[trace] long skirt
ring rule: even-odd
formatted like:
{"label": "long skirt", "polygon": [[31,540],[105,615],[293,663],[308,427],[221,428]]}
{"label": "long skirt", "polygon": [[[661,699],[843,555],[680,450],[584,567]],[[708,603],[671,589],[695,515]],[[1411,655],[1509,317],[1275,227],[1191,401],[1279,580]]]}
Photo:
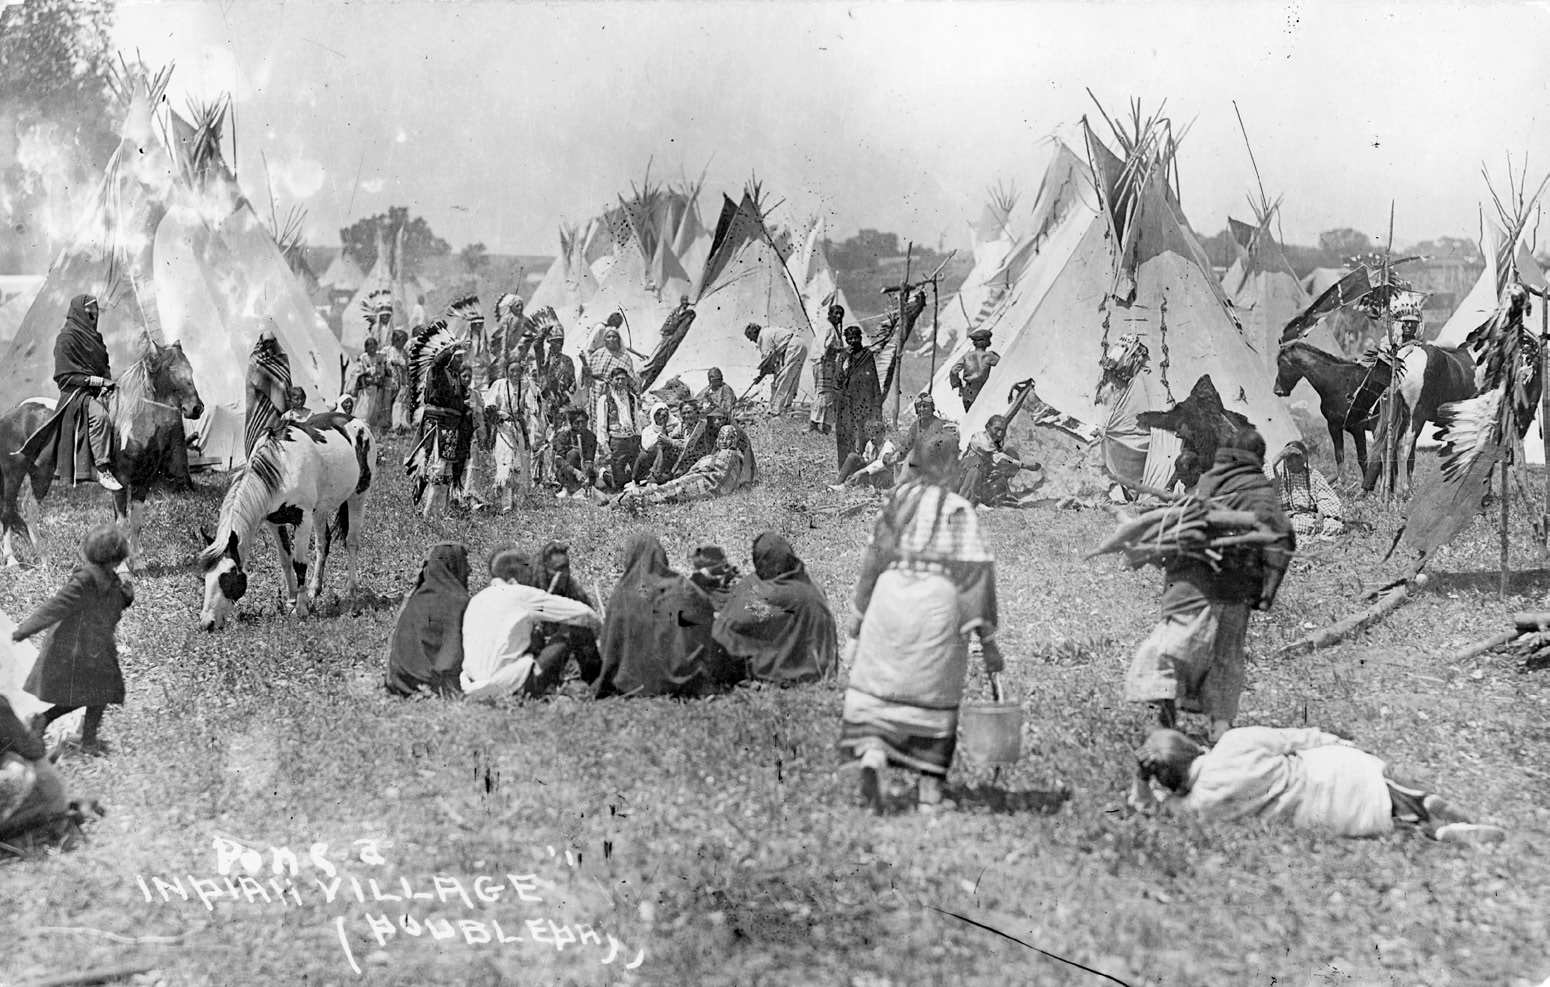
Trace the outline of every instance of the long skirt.
{"label": "long skirt", "polygon": [[1177,701],[1180,710],[1203,713],[1213,719],[1232,721],[1237,715],[1244,682],[1245,641],[1250,612],[1248,603],[1214,601],[1194,614],[1174,615],[1160,621],[1135,653],[1125,681],[1125,699],[1134,702]]}
{"label": "long skirt", "polygon": [[956,725],[967,669],[967,640],[960,631],[959,594],[956,584],[944,574],[891,569],[880,575],[862,624],[845,701],[840,748],[858,757],[870,750],[881,750],[891,763],[931,775],[946,776],[956,745]]}
{"label": "long skirt", "polygon": [[522,490],[531,489],[533,481],[531,456],[526,442],[514,423],[506,422],[497,427],[495,446],[493,451],[494,471],[494,485],[497,491],[505,491],[514,484]]}

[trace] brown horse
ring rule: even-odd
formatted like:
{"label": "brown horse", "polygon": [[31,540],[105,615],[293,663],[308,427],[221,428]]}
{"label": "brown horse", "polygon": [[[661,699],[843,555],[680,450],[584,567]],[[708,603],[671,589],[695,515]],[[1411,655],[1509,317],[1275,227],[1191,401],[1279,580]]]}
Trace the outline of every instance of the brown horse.
{"label": "brown horse", "polygon": [[1332,443],[1338,473],[1344,467],[1344,436],[1350,434],[1356,451],[1358,464],[1363,477],[1367,471],[1367,434],[1375,425],[1374,416],[1356,420],[1349,419],[1353,396],[1368,372],[1361,364],[1329,353],[1309,343],[1300,340],[1282,344],[1279,350],[1274,391],[1280,397],[1288,397],[1301,379],[1306,379],[1319,396],[1321,414],[1325,420]]}
{"label": "brown horse", "polygon": [[[122,373],[107,402],[115,449],[112,472],[124,488],[113,495],[114,522],[129,524],[130,567],[140,569],[141,509],[155,480],[181,459],[186,473],[186,449],[182,418],[197,419],[203,414],[204,404],[194,382],[192,368],[179,343],[160,345],[147,339],[144,356]],[[18,509],[22,491],[29,478],[33,496],[41,504],[57,473],[54,462],[28,461],[19,451],[23,444],[52,415],[52,408],[32,399],[0,417],[0,527],[0,539],[7,567],[18,565],[12,543],[15,532],[27,536],[36,551],[38,541]]]}

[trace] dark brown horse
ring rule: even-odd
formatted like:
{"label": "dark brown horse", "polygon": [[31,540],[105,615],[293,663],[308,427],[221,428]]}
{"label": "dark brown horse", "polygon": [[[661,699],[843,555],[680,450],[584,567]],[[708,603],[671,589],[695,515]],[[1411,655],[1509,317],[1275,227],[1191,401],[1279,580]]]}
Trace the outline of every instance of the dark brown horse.
{"label": "dark brown horse", "polygon": [[[192,368],[179,343],[161,345],[146,340],[144,356],[121,375],[107,402],[115,450],[112,472],[124,488],[113,495],[114,521],[128,524],[131,568],[140,568],[140,511],[155,480],[181,458],[186,472],[186,448],[182,418],[197,419],[203,414],[204,404],[195,385]],[[0,418],[0,530],[6,566],[17,565],[11,538],[17,532],[27,537],[36,550],[37,539],[18,510],[23,486],[30,480],[33,497],[41,503],[55,478],[56,464],[42,460],[29,462],[18,451],[23,444],[53,413],[48,405],[29,399]]]}
{"label": "dark brown horse", "polygon": [[[1417,443],[1424,425],[1435,421],[1438,408],[1445,404],[1474,397],[1478,394],[1475,362],[1466,350],[1441,348],[1428,343],[1411,343],[1401,349],[1392,387],[1397,387],[1393,421],[1387,424],[1399,434],[1393,439],[1386,438],[1395,432],[1380,430],[1378,439],[1398,451],[1404,445],[1407,483],[1413,476]],[[1377,456],[1370,460],[1364,473],[1363,490],[1370,492],[1375,488],[1386,456]],[[1390,399],[1386,393],[1378,399],[1377,411],[1381,415]]]}
{"label": "dark brown horse", "polygon": [[1376,425],[1373,415],[1353,421],[1349,416],[1353,396],[1368,372],[1367,368],[1356,362],[1333,355],[1307,342],[1294,341],[1280,345],[1274,391],[1280,397],[1288,397],[1301,379],[1306,379],[1320,397],[1320,410],[1331,438],[1338,473],[1344,467],[1344,436],[1350,434],[1355,448],[1358,465],[1364,477],[1367,471],[1367,434]]}

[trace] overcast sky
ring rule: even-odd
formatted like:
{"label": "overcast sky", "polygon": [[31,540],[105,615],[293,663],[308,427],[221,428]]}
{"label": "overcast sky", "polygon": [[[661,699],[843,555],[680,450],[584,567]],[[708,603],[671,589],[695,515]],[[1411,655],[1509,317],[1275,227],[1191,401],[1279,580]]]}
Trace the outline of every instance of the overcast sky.
{"label": "overcast sky", "polygon": [[822,211],[836,239],[867,226],[961,247],[992,183],[1011,180],[1032,197],[1053,130],[1075,138],[1077,120],[1095,113],[1088,86],[1112,115],[1126,113],[1132,96],[1149,112],[1164,100],[1176,127],[1191,124],[1180,158],[1183,202],[1193,226],[1207,234],[1248,213],[1246,197],[1256,184],[1231,101],[1241,109],[1268,194],[1285,196],[1282,223],[1287,240],[1312,243],[1320,230],[1349,224],[1383,239],[1393,198],[1399,244],[1443,234],[1476,236],[1478,207],[1487,197],[1481,162],[1505,185],[1508,154],[1538,181],[1550,167],[1550,6],[1524,3],[1107,3],[621,3],[526,3],[406,0],[335,2],[119,0],[116,41],[154,63],[176,61],[171,96],[237,94],[239,177],[257,203],[265,201],[263,150],[281,206],[305,204],[313,243],[337,244],[338,227],[396,204],[408,204],[456,247],[479,240],[496,252],[553,253],[560,220],[582,221],[640,178],[654,156],[653,176],[697,175],[710,162],[709,189],[734,191],[756,171],[783,220]]}

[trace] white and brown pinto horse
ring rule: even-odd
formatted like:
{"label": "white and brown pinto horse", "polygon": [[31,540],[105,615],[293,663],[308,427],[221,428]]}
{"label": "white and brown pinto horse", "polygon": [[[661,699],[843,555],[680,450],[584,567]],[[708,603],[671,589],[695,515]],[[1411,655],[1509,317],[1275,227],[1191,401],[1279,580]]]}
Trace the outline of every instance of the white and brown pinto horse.
{"label": "white and brown pinto horse", "polygon": [[[115,523],[127,523],[131,569],[141,568],[140,537],[143,507],[149,491],[159,479],[169,476],[186,481],[188,470],[187,449],[182,419],[199,419],[205,406],[195,384],[192,368],[179,343],[160,345],[147,337],[143,356],[121,374],[106,401],[114,448],[111,471],[124,488],[111,496]],[[68,449],[31,460],[20,451],[28,438],[49,422],[55,411],[55,403],[33,398],[0,417],[0,542],[7,566],[16,566],[12,535],[24,534],[36,551],[37,539],[19,508],[23,491],[27,486],[40,507],[57,474],[74,479],[72,463],[57,464],[56,455],[71,456]]]}
{"label": "white and brown pinto horse", "polygon": [[[247,587],[247,565],[260,525],[266,527],[277,549],[286,596],[298,616],[305,616],[320,591],[332,538],[342,538],[346,547],[349,576],[345,596],[352,597],[358,589],[358,553],[363,507],[375,473],[377,453],[373,434],[363,421],[332,412],[287,425],[258,444],[231,483],[222,504],[218,528],[199,557],[205,585],[200,624],[207,632],[223,629]],[[315,544],[310,582],[303,556],[310,538]]]}

